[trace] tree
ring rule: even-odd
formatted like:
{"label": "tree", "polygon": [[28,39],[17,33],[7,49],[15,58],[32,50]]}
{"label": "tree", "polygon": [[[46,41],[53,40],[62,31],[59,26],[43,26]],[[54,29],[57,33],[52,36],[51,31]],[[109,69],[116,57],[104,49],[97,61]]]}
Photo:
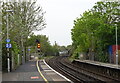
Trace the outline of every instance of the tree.
{"label": "tree", "polygon": [[[2,22],[2,31],[0,34],[2,34],[2,45],[5,46],[6,42],[4,41],[8,38],[6,38],[7,32],[7,28],[6,30],[7,24],[7,19],[8,19],[9,31],[9,38],[11,39],[11,43],[14,42],[12,46],[16,45],[17,47],[18,45],[18,48],[12,47],[13,49],[10,51],[14,51],[15,49],[19,49],[21,54],[23,54],[24,57],[26,53],[25,54],[26,46],[26,42],[28,38],[28,36],[32,34],[34,30],[38,31],[44,29],[46,24],[44,18],[44,13],[41,6],[36,6],[36,1],[32,2],[22,1],[21,3],[20,0],[19,1],[9,2],[11,1],[7,2],[1,1],[2,7],[1,6],[2,12],[1,12],[2,14],[1,15],[2,21],[1,20],[0,22]],[[4,55],[6,52],[6,48],[3,47],[2,50],[4,50],[3,53]],[[6,12],[6,10],[13,10],[13,12]],[[8,14],[8,18],[7,17]],[[3,54],[2,56],[4,56]]]}
{"label": "tree", "polygon": [[[75,53],[80,52],[87,52],[89,49],[89,53],[92,53],[92,51],[96,52],[96,53],[98,56],[96,59],[100,61],[102,60],[105,61],[109,61],[105,59],[98,58],[100,56],[101,58],[101,56],[105,58],[106,53],[108,53],[108,46],[111,45],[115,44],[115,23],[117,24],[118,28],[118,34],[120,31],[119,32],[120,20],[120,2],[118,2],[100,1],[101,2],[97,2],[95,6],[90,10],[83,13],[80,18],[78,18],[74,21],[74,25],[72,31],[72,35],[73,45],[75,48]],[[118,35],[118,39],[120,37],[119,33]],[[117,23],[115,22],[117,19]],[[117,41],[120,42],[120,40]]]}
{"label": "tree", "polygon": [[36,35],[38,36],[34,35],[31,35],[29,39],[27,41],[27,47],[32,47],[30,48],[35,50],[32,51],[35,52],[36,51],[35,47],[36,49],[37,45],[38,41],[37,43],[36,40],[39,41],[40,45],[40,49],[43,55],[44,54],[45,56],[49,55],[52,56],[50,55],[55,55],[55,53],[59,51],[57,50],[56,46],[54,46],[50,45],[50,43],[48,37],[45,36],[47,35]]}
{"label": "tree", "polygon": [[[8,15],[9,25],[9,36],[13,42],[14,41],[18,43],[17,44],[20,46],[22,46],[22,43],[24,43],[27,39],[30,34],[34,31],[37,30],[37,31],[42,29],[45,28],[45,24],[46,26],[44,19],[44,13],[42,9],[43,8],[39,6],[38,8],[35,4],[37,3],[35,2],[26,2],[22,1],[24,2],[2,2],[2,40],[4,41],[6,38],[6,30],[7,20],[6,22],[7,17],[6,17],[8,13],[9,17]],[[15,12],[6,12],[6,10],[12,10]],[[24,47],[20,47],[22,48]]]}

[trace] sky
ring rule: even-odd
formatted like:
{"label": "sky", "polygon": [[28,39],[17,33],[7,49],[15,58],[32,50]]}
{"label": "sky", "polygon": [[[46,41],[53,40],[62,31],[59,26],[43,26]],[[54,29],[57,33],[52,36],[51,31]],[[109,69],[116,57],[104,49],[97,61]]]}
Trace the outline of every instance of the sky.
{"label": "sky", "polygon": [[82,14],[89,9],[90,9],[94,6],[97,1],[101,1],[99,0],[37,0],[37,5],[38,5],[42,6],[43,10],[44,11],[46,12],[44,18],[45,16],[45,20],[47,24],[45,28],[43,30],[35,32],[34,32],[37,36],[39,33],[39,35],[43,34],[41,35],[46,35],[48,37],[51,44],[52,46],[53,44],[54,46],[55,40],[58,45],[63,46],[63,45],[66,46],[72,44],[71,33],[71,29],[72,29],[74,25],[74,21],[78,16],[79,18],[81,13]]}

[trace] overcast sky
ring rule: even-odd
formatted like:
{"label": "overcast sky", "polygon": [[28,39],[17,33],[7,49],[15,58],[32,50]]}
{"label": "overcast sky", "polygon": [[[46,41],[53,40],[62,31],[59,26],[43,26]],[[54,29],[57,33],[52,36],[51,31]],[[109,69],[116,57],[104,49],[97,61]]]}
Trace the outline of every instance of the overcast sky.
{"label": "overcast sky", "polygon": [[56,40],[57,44],[61,46],[64,45],[66,46],[72,44],[71,34],[71,30],[73,27],[73,21],[78,17],[80,17],[80,13],[81,15],[84,11],[88,11],[87,10],[92,8],[95,4],[97,1],[101,1],[99,0],[37,0],[37,4],[42,6],[43,10],[46,11],[45,18],[47,24],[46,28],[41,31],[37,32],[35,32],[36,36],[38,34],[47,35],[45,36],[49,37],[50,43],[53,45]]}

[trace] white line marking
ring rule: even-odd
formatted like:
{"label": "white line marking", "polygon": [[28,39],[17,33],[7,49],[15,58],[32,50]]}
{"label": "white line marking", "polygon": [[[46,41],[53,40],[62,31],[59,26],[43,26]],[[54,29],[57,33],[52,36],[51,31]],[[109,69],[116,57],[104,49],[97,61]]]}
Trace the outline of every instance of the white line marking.
{"label": "white line marking", "polygon": [[46,83],[50,83],[48,81],[44,76],[40,70],[39,65],[38,67],[39,61],[37,59],[36,64],[37,68],[39,73],[42,77]]}
{"label": "white line marking", "polygon": [[45,60],[42,61],[53,71],[57,74],[62,77],[68,81],[72,83],[75,83],[73,82],[69,79],[64,76],[58,72],[56,71],[48,65],[45,61]]}
{"label": "white line marking", "polygon": [[51,70],[46,70],[42,69],[45,71],[53,71]]}

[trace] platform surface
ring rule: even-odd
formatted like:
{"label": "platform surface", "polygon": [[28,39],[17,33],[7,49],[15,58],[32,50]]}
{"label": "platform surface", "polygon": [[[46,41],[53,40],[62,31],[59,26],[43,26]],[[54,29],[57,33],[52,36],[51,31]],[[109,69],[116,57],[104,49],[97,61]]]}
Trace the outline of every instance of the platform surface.
{"label": "platform surface", "polygon": [[74,61],[78,61],[91,64],[96,65],[107,67],[118,69],[120,69],[120,65],[113,64],[100,62],[96,61],[86,60],[77,60],[77,59]]}
{"label": "platform surface", "polygon": [[[20,82],[29,82],[27,81],[31,82],[31,81],[36,83],[37,82],[45,82],[43,83],[51,82],[49,83],[53,82],[51,83],[58,82],[65,82],[69,83],[66,79],[62,77],[48,67],[45,63],[45,61],[41,60],[38,61],[38,65],[40,70],[40,72],[38,71],[37,64],[36,65],[37,61],[33,60],[34,61],[29,61],[26,63],[22,65],[18,68],[16,68],[18,69],[9,73],[2,73],[2,79],[3,83],[8,83],[12,81],[16,81],[16,83],[19,81]],[[45,80],[46,78],[47,82]],[[40,73],[41,71],[41,75]]]}

